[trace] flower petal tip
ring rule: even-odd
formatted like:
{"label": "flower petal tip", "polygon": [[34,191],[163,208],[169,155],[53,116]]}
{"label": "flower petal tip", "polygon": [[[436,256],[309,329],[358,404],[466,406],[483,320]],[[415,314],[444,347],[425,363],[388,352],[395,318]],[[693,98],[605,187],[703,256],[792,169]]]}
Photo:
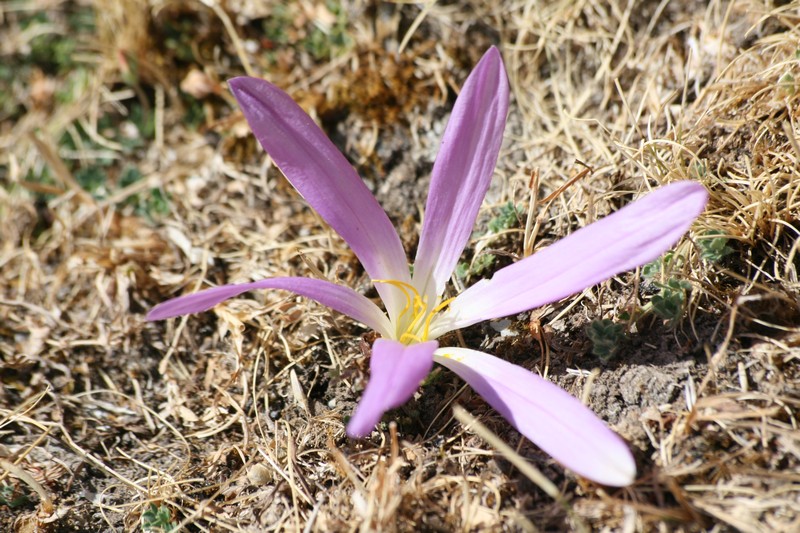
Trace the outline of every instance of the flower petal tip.
{"label": "flower petal tip", "polygon": [[362,439],[367,437],[377,424],[377,420],[373,423],[369,423],[369,421],[363,420],[360,422],[354,423],[354,419],[351,418],[346,427],[346,434],[349,438],[356,439]]}
{"label": "flower petal tip", "polygon": [[370,363],[371,376],[361,400],[346,427],[347,436],[358,438],[366,437],[377,424],[386,411],[400,406],[411,398],[433,366],[433,353],[439,345],[435,340],[406,346],[397,341],[386,339],[379,339],[374,342]]}
{"label": "flower petal tip", "polygon": [[423,293],[441,295],[471,235],[479,209],[491,181],[502,143],[508,109],[509,93],[508,79],[499,49],[493,47],[487,50],[464,84],[454,106],[440,144],[440,149],[433,167],[424,220],[414,265],[414,282]]}
{"label": "flower petal tip", "polygon": [[701,214],[705,208],[710,196],[708,190],[701,184],[697,182],[688,180],[682,180],[665,186],[660,189],[662,191],[671,191],[682,195],[682,202],[684,202],[687,208],[687,213],[692,214],[695,218]]}
{"label": "flower petal tip", "polygon": [[468,349],[448,347],[436,351],[435,361],[455,372],[525,436],[563,465],[577,474],[597,483],[610,486],[624,486],[632,483],[636,476],[636,465],[628,444],[614,432],[591,410],[562,388],[523,368],[488,354]]}
{"label": "flower petal tip", "polygon": [[493,45],[485,52],[484,57],[488,58],[493,61],[502,61],[502,56],[497,46]]}
{"label": "flower petal tip", "polygon": [[265,80],[258,78],[246,76],[240,76],[229,79],[227,83],[231,91],[235,94],[254,89],[258,86],[269,85],[269,83]]}
{"label": "flower petal tip", "polygon": [[161,303],[148,312],[145,317],[145,320],[149,322],[158,321],[167,317],[163,316],[160,309]]}
{"label": "flower petal tip", "polygon": [[598,465],[597,471],[583,474],[587,478],[600,484],[613,487],[623,487],[631,485],[636,480],[637,470],[634,458],[624,441],[622,441],[624,448],[617,451],[611,460],[609,460],[606,464]]}

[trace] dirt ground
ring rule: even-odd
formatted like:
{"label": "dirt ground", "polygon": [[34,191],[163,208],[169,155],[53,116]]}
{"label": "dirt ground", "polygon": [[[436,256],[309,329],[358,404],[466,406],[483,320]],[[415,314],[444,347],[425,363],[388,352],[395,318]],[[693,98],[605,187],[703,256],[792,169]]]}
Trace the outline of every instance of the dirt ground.
{"label": "dirt ground", "polygon": [[[0,531],[800,531],[800,260],[800,2],[651,0],[625,2],[501,0],[416,3],[356,0],[318,1],[3,0],[0,8]],[[145,322],[146,311],[168,298],[211,286],[283,275],[320,275],[374,297],[375,291],[353,254],[296,193],[257,145],[224,82],[235,75],[263,76],[284,89],[321,124],[377,196],[413,258],[433,160],[458,89],[483,52],[493,44],[502,52],[513,90],[508,125],[495,177],[453,284],[453,292],[631,202],[652,187],[684,179],[699,181],[712,193],[709,206],[686,237],[658,263],[625,274],[542,309],[468,328],[452,339],[541,373],[583,400],[631,445],[639,469],[635,484],[615,490],[576,477],[526,440],[453,374],[439,367],[407,405],[387,413],[369,439],[349,440],[343,429],[368,380],[370,331],[321,306],[276,290],[248,293],[201,314],[160,322]],[[604,318],[620,326],[605,354],[593,329]],[[531,469],[555,485],[556,495]]]}

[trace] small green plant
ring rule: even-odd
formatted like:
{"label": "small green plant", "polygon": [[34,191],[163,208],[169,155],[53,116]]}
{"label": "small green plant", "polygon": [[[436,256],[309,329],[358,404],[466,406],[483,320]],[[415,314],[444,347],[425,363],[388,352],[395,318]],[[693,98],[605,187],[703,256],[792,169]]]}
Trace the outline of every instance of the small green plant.
{"label": "small green plant", "polygon": [[164,216],[170,212],[169,195],[159,188],[151,188],[149,194],[145,201],[144,213],[152,219],[154,214]]}
{"label": "small green plant", "polygon": [[346,11],[342,7],[340,2],[328,1],[325,5],[335,18],[335,21],[330,28],[324,29],[315,25],[314,27],[309,30],[308,35],[303,41],[303,46],[315,59],[320,60],[337,55],[341,51],[349,46],[351,42],[351,38],[348,34],[347,27],[348,20]]}
{"label": "small green plant", "polygon": [[196,62],[192,40],[197,34],[196,29],[198,22],[194,17],[181,17],[172,19],[165,18],[163,27],[162,27],[164,47],[172,53],[176,59],[182,62],[189,63]]}
{"label": "small green plant", "polygon": [[610,360],[617,352],[624,337],[624,325],[615,323],[609,319],[603,319],[601,320],[594,320],[587,326],[586,331],[587,335],[593,344],[592,353],[596,356],[604,360]]}
{"label": "small green plant", "polygon": [[675,259],[674,252],[667,252],[662,256],[651,262],[643,266],[641,274],[645,279],[652,280],[659,277],[663,270],[668,270],[673,263],[673,259]]}
{"label": "small green plant", "polygon": [[502,206],[501,205],[499,214],[489,221],[488,226],[489,232],[495,234],[512,227],[518,223],[522,210],[522,206],[516,206],[510,201]]}
{"label": "small green plant", "polygon": [[184,101],[186,105],[186,111],[184,115],[183,122],[190,128],[194,130],[199,130],[202,125],[206,122],[205,110],[202,102],[189,95],[185,95]]}
{"label": "small green plant", "polygon": [[665,284],[657,284],[661,289],[659,293],[653,296],[650,302],[652,309],[657,315],[674,323],[680,318],[686,298],[686,291],[691,289],[691,284],[685,281],[672,278]]}
{"label": "small green plant", "polygon": [[496,257],[494,254],[488,253],[483,253],[474,258],[473,262],[461,262],[457,264],[455,273],[460,280],[472,275],[480,275],[494,264]]}
{"label": "small green plant", "polygon": [[132,123],[136,125],[139,134],[136,138],[127,139],[121,136],[117,132],[116,140],[128,148],[137,148],[144,145],[143,139],[154,139],[156,129],[155,118],[155,114],[152,109],[147,109],[138,102],[131,104],[129,118]]}
{"label": "small green plant", "polygon": [[72,38],[66,36],[56,39],[50,33],[45,32],[32,38],[30,42],[30,60],[33,64],[40,65],[46,72],[54,74],[61,73],[65,73],[74,66],[74,62],[73,58],[77,47],[76,41]]}
{"label": "small green plant", "polygon": [[5,505],[12,509],[28,504],[30,501],[29,497],[24,493],[18,491],[14,485],[4,482],[0,487],[0,505]]}
{"label": "small green plant", "polygon": [[143,532],[169,532],[176,528],[177,524],[172,521],[172,517],[169,508],[164,505],[156,505],[151,502],[148,507],[142,514],[141,519]]}
{"label": "small green plant", "polygon": [[289,43],[289,36],[286,29],[292,27],[293,19],[288,7],[284,4],[276,3],[270,15],[262,21],[262,30],[263,38],[267,41],[270,48],[280,45],[285,45]]}
{"label": "small green plant", "polygon": [[[170,210],[169,195],[159,188],[152,188],[142,193],[132,195],[125,200],[124,204],[134,206],[137,213],[152,219],[156,218],[156,215],[162,216],[168,214]],[[121,173],[118,182],[119,188],[124,188],[137,182],[143,178],[142,174],[136,167],[126,166]]]}
{"label": "small green plant", "polygon": [[697,161],[694,166],[694,171],[696,176],[699,178],[705,177],[707,173],[707,169],[705,161],[700,160],[702,161]]}
{"label": "small green plant", "polygon": [[660,274],[662,266],[662,262],[661,257],[657,259],[644,265],[641,272],[642,276],[646,279],[650,280],[656,277]]}
{"label": "small green plant", "polygon": [[[669,276],[672,269],[681,266],[684,261],[683,257],[673,252],[669,252],[642,267],[642,276],[652,284],[660,289],[659,293],[653,296],[650,301],[645,307],[644,311],[652,311],[659,316],[673,323],[680,318],[686,298],[686,291],[691,288],[691,284]],[[656,280],[667,278],[666,284]],[[719,244],[714,244],[713,247],[719,247]]]}
{"label": "small green plant", "polygon": [[702,239],[698,239],[697,243],[700,250],[701,259],[714,263],[718,262],[727,255],[734,251],[727,245],[728,239],[721,236],[725,234],[719,230],[711,230],[704,234]]}
{"label": "small green plant", "polygon": [[455,272],[456,276],[460,279],[466,278],[470,273],[470,266],[468,262],[459,262],[456,267]]}
{"label": "small green plant", "polygon": [[96,198],[104,198],[107,194],[106,184],[108,179],[106,171],[101,165],[92,165],[75,170],[74,176],[76,180],[80,185],[82,189],[88,192]]}
{"label": "small green plant", "polygon": [[495,255],[488,253],[478,255],[472,263],[470,269],[470,274],[480,275],[494,264],[496,257]]}
{"label": "small green plant", "polygon": [[[485,235],[497,234],[513,227],[518,223],[523,210],[522,206],[516,206],[510,201],[499,208],[499,213],[488,222],[488,230]],[[496,259],[495,255],[488,253],[480,254],[471,262],[462,262],[458,263],[455,273],[460,280],[472,275],[479,275],[483,273],[493,265]]]}

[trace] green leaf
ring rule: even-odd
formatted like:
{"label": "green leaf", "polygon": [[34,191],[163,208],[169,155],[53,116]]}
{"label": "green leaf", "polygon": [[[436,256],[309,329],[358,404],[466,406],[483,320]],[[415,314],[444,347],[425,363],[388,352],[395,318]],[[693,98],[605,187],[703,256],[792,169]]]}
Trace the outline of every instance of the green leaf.
{"label": "green leaf", "polygon": [[668,272],[673,264],[673,259],[676,264],[680,264],[682,261],[681,257],[676,258],[674,252],[667,252],[662,256],[642,267],[642,275],[645,279],[652,280],[661,276],[662,271]]}
{"label": "green leaf", "polygon": [[490,268],[494,263],[496,259],[495,255],[487,253],[484,253],[477,256],[473,261],[470,269],[471,273],[477,275],[482,274],[486,270]]}
{"label": "green leaf", "polygon": [[514,205],[510,200],[505,205],[501,206],[499,214],[488,222],[488,229],[490,233],[497,233],[515,226],[518,222],[523,208]]}
{"label": "green leaf", "polygon": [[733,249],[727,245],[728,239],[724,237],[714,237],[718,235],[724,235],[724,232],[717,230],[712,230],[705,233],[702,237],[712,237],[710,238],[702,238],[697,240],[698,246],[700,250],[701,259],[714,263],[718,262],[725,256],[733,252]]}
{"label": "green leaf", "polygon": [[173,530],[177,525],[172,521],[172,517],[169,508],[164,505],[157,506],[151,503],[148,507],[142,514],[141,518],[143,531],[148,532],[168,532]]}
{"label": "green leaf", "polygon": [[0,485],[0,505],[5,505],[12,509],[26,505],[31,502],[26,494],[17,492],[17,488],[13,485],[9,484],[4,481],[2,485]]}
{"label": "green leaf", "polygon": [[79,169],[74,173],[75,180],[80,184],[82,189],[88,192],[97,198],[105,196],[107,191],[104,186],[107,181],[107,175],[105,170],[99,165],[90,165],[90,166]]}
{"label": "green leaf", "polygon": [[469,263],[465,262],[459,262],[456,267],[455,272],[456,276],[460,279],[465,279],[469,274],[470,270]]}
{"label": "green leaf", "polygon": [[691,289],[691,284],[687,282],[672,278],[665,284],[657,284],[661,289],[660,293],[652,297],[651,302],[653,310],[656,314],[673,323],[677,321],[681,316],[686,298],[686,291]]}
{"label": "green leaf", "polygon": [[624,326],[621,324],[615,324],[611,319],[593,320],[587,327],[586,331],[587,335],[593,344],[592,353],[598,357],[605,360],[611,359],[617,352],[624,337]]}

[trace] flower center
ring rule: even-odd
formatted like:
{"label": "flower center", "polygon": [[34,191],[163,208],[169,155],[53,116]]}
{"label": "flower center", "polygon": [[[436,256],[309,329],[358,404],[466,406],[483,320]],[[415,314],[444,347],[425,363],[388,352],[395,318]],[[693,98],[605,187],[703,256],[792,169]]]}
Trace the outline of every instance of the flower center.
{"label": "flower center", "polygon": [[395,326],[396,339],[406,345],[428,341],[431,324],[436,314],[446,308],[454,298],[449,298],[440,302],[430,307],[427,295],[423,297],[415,287],[408,283],[396,280],[376,279],[373,283],[384,283],[394,286],[405,294],[406,304],[398,317]]}

